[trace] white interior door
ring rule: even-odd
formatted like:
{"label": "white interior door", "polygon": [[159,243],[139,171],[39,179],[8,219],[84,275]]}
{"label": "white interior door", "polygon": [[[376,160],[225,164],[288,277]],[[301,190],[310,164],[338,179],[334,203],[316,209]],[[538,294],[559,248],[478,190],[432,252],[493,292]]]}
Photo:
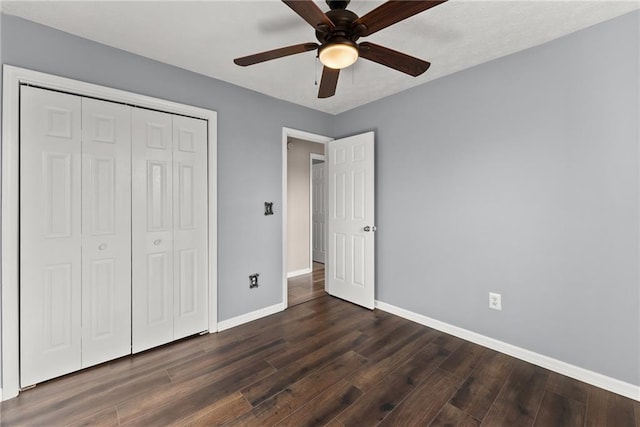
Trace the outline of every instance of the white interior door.
{"label": "white interior door", "polygon": [[327,250],[329,258],[327,280],[327,290],[330,294],[370,309],[374,309],[374,243],[375,220],[374,213],[374,132],[358,135],[333,141],[328,144],[327,169],[329,185],[328,216],[328,226],[329,244]]}
{"label": "white interior door", "polygon": [[174,297],[173,290],[173,170],[172,115],[144,109],[134,108],[132,116],[132,220],[134,225],[132,236],[132,351],[137,352],[169,342],[173,340]]}
{"label": "white interior door", "polygon": [[179,116],[173,116],[173,165],[174,177],[173,181],[174,257],[174,339],[182,338],[206,330],[208,326],[207,298],[208,294],[207,279],[208,275],[207,258],[207,143],[207,121]]}
{"label": "white interior door", "polygon": [[82,368],[87,367],[131,353],[131,133],[131,107],[119,104],[82,97],[82,300]]}
{"label": "white interior door", "polygon": [[325,194],[325,162],[312,163],[312,243],[313,247],[312,252],[312,258],[314,262],[324,263],[326,252],[326,217]]}
{"label": "white interior door", "polygon": [[24,86],[21,88],[20,155],[20,386],[25,387],[81,368],[81,207],[81,97]]}

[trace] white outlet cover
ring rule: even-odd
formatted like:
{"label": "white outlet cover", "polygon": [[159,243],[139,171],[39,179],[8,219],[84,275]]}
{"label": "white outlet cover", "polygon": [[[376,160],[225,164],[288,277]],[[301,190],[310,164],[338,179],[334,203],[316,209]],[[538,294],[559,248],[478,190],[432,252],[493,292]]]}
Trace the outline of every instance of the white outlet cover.
{"label": "white outlet cover", "polygon": [[502,310],[501,294],[489,292],[489,308],[496,310]]}

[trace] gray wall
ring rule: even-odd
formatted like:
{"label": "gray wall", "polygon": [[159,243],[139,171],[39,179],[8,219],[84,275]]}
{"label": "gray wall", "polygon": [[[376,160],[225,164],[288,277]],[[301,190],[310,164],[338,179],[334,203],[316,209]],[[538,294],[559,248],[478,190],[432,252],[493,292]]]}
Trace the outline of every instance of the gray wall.
{"label": "gray wall", "polygon": [[[218,215],[219,320],[223,320],[278,303],[282,301],[282,164],[281,151],[283,126],[328,135],[332,133],[333,116],[288,103],[216,80],[103,45],[12,16],[2,15],[2,63],[49,73],[218,111]],[[248,274],[260,273],[260,288],[249,290]],[[264,201],[274,201],[274,216],[264,216]]]}
{"label": "gray wall", "polygon": [[[469,69],[339,115],[336,120],[336,137],[372,130],[376,131],[377,298],[381,301],[634,384],[640,384],[639,205],[639,12],[635,12],[543,45]],[[501,312],[488,309],[488,292],[501,292],[504,306]]]}

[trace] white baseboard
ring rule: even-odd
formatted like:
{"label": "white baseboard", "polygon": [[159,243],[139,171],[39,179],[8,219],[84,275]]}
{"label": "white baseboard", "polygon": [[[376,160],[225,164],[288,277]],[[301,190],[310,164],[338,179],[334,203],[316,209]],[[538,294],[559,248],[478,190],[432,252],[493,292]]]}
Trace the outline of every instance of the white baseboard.
{"label": "white baseboard", "polygon": [[449,334],[522,360],[589,384],[635,400],[640,402],[640,386],[632,384],[579,367],[541,354],[525,349],[452,325],[376,300],[375,307],[379,309],[398,316]]}
{"label": "white baseboard", "polygon": [[277,304],[267,307],[251,312],[229,319],[222,321],[218,323],[218,332],[219,332],[244,324],[282,311],[286,308],[282,302]]}
{"label": "white baseboard", "polygon": [[287,273],[287,278],[297,277],[298,276],[312,273],[312,268],[305,268],[307,269],[303,269],[290,272]]}

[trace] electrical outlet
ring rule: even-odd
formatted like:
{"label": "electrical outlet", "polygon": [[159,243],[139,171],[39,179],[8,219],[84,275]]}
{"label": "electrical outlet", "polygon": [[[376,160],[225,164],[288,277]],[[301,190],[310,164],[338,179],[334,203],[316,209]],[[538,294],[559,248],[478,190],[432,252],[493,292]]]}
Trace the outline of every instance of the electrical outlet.
{"label": "electrical outlet", "polygon": [[259,275],[260,274],[257,273],[249,275],[250,285],[250,290],[259,286],[258,279]]}
{"label": "electrical outlet", "polygon": [[491,309],[498,310],[502,310],[502,307],[501,294],[495,293],[491,293],[490,291],[489,296],[489,308]]}

